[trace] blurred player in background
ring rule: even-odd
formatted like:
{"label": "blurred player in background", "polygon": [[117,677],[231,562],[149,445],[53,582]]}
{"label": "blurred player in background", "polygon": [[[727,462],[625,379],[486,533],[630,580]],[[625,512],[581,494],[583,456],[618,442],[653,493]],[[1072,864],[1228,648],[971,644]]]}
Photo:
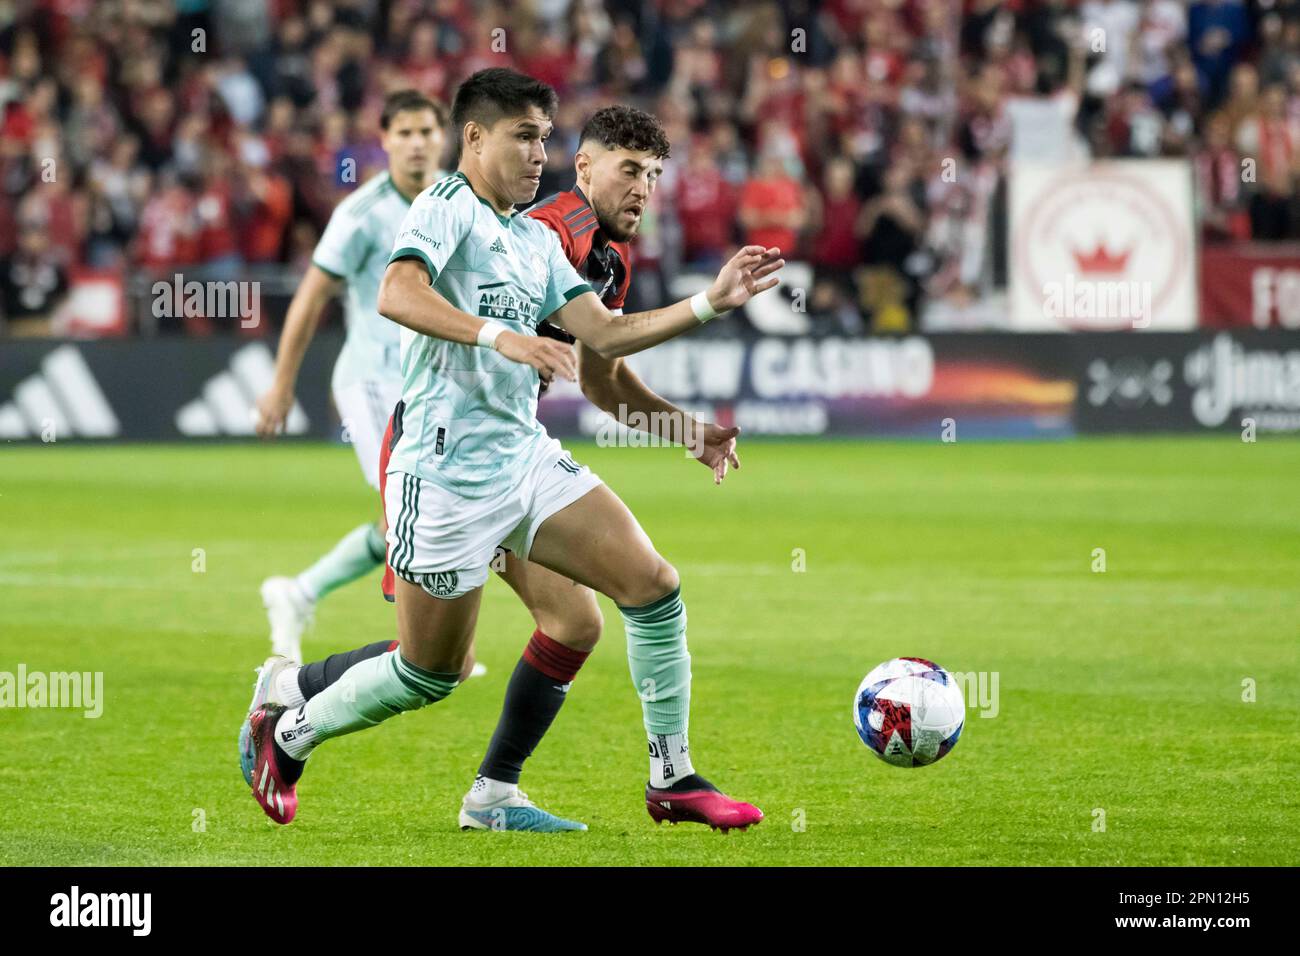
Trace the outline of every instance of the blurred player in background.
{"label": "blurred player in background", "polygon": [[[379,449],[386,422],[400,396],[399,328],[376,312],[378,288],[399,226],[414,197],[444,173],[438,168],[444,145],[446,120],[445,107],[413,90],[388,95],[381,115],[381,145],[388,158],[388,168],[356,189],[334,211],[288,310],[277,353],[274,385],[257,401],[257,433],[265,438],[279,434],[293,405],[297,375],[326,305],[346,284],[346,339],[332,373],[332,394],[346,434],[357,455],[366,482],[379,489]],[[384,562],[385,549],[382,513],[379,521],[364,523],[346,534],[329,552],[294,577],[273,576],[262,583],[261,593],[270,621],[273,653],[301,662],[301,637],[319,600],[332,591],[373,571]]]}

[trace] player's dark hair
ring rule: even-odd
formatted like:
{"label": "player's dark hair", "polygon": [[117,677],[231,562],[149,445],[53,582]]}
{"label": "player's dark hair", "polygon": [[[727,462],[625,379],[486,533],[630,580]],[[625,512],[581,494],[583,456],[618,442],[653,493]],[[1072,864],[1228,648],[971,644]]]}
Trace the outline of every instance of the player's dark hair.
{"label": "player's dark hair", "polygon": [[639,109],[622,105],[604,107],[593,114],[584,126],[579,139],[580,143],[593,140],[608,148],[620,148],[638,151],[648,151],[655,157],[661,159],[668,158],[670,153],[670,143],[662,125],[656,117]]}
{"label": "player's dark hair", "polygon": [[558,97],[554,89],[546,83],[507,68],[488,68],[474,73],[459,86],[454,97],[451,116],[453,126],[459,135],[466,123],[473,121],[489,128],[504,116],[518,116],[526,113],[530,106],[536,106],[550,119],[554,117],[558,104]]}
{"label": "player's dark hair", "polygon": [[437,125],[441,128],[446,128],[448,116],[445,105],[415,90],[408,89],[391,93],[385,98],[380,120],[380,129],[387,130],[394,117],[401,112],[431,110],[434,114]]}

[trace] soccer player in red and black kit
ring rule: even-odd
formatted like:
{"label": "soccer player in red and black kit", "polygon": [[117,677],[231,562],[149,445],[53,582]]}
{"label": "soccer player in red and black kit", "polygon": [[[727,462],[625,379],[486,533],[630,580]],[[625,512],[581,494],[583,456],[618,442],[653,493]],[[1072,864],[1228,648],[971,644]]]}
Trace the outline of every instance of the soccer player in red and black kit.
{"label": "soccer player in red and black kit", "polygon": [[[593,590],[540,566],[501,550],[491,566],[522,599],[537,625],[509,682],[500,719],[473,784],[462,805],[458,820],[463,829],[521,829],[551,832],[587,828],[535,807],[517,786],[523,764],[549,728],[567,696],[570,684],[601,636],[603,621]],[[575,159],[577,182],[573,190],[544,199],[525,212],[554,229],[571,264],[585,277],[610,310],[621,310],[631,281],[630,246],[670,148],[659,120],[640,110],[617,105],[597,111],[584,127]],[[739,430],[698,421],[649,389],[621,358],[607,359],[577,342],[580,387],[590,401],[622,422],[641,421],[661,440],[685,444],[720,484],[730,467],[741,466],[734,447]],[[693,770],[685,731],[677,735],[648,734],[651,778],[645,795],[648,813],[658,822],[699,822],[721,829],[742,828],[763,819],[757,807],[728,797]],[[392,642],[379,642],[296,669],[293,665],[269,664],[270,680],[292,706],[319,693],[356,662],[389,650]],[[384,481],[394,428],[401,429],[400,403],[381,448],[380,481]],[[573,337],[543,322],[538,332],[573,344]],[[393,600],[392,570],[385,568],[384,596]]]}

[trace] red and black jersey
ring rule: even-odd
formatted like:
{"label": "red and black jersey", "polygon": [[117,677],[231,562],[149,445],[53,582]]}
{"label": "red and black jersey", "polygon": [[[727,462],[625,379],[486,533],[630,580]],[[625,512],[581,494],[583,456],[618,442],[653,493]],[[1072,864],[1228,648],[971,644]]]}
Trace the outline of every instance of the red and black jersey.
{"label": "red and black jersey", "polygon": [[[578,273],[585,278],[609,310],[623,309],[631,279],[631,252],[628,243],[609,241],[602,235],[596,213],[579,188],[554,194],[531,207],[524,214],[539,220],[555,231],[568,260]],[[571,342],[573,337],[543,321],[537,333]]]}

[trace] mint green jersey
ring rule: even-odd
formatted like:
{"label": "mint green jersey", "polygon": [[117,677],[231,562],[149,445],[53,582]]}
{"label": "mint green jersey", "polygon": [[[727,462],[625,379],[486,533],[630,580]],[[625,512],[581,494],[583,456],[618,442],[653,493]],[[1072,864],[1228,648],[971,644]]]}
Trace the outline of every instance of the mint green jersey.
{"label": "mint green jersey", "polygon": [[[404,328],[400,329],[404,411],[401,431],[389,467],[436,483],[466,498],[503,494],[518,484],[531,454],[547,436],[536,415],[539,375],[532,367],[510,361],[494,350],[429,337]],[[414,200],[402,224],[389,261],[411,258],[424,263],[436,292],[461,311],[503,324],[510,331],[532,336],[543,319],[591,287],[568,262],[555,232],[537,219],[520,215],[502,216],[475,194],[464,175],[458,172],[434,184]]]}
{"label": "mint green jersey", "polygon": [[331,386],[336,390],[359,382],[397,379],[400,375],[398,326],[377,313],[376,307],[378,291],[397,233],[411,201],[400,193],[387,170],[364,183],[337,205],[311,259],[315,265],[330,275],[347,283],[345,306],[346,339],[334,367]]}

